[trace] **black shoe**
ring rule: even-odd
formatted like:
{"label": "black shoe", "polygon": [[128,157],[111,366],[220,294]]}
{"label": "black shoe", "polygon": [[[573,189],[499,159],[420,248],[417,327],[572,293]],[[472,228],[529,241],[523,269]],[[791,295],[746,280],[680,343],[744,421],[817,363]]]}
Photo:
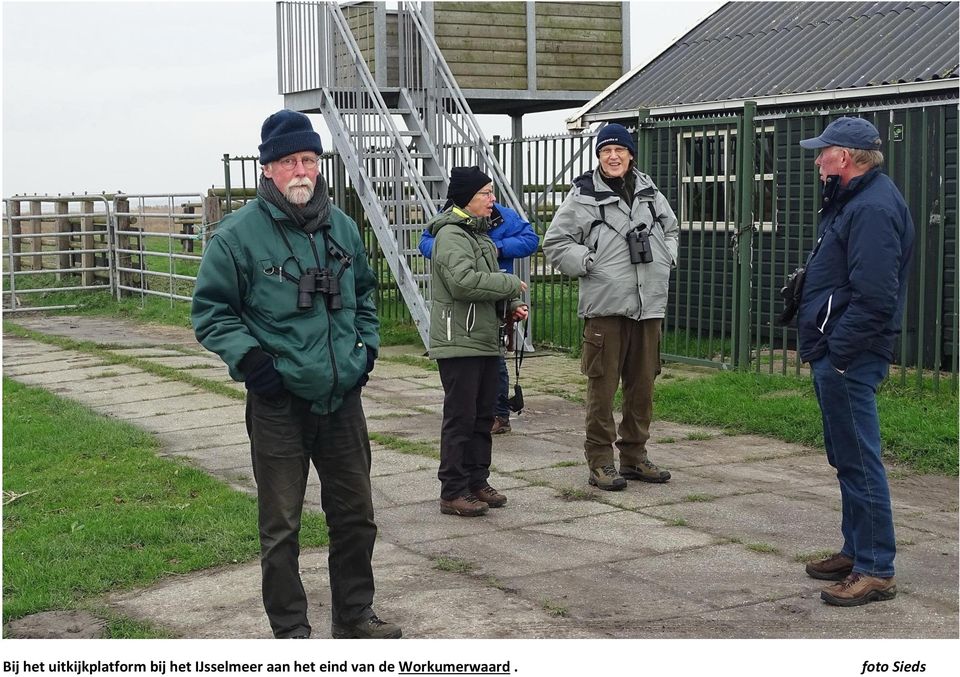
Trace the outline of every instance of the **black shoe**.
{"label": "black shoe", "polygon": [[337,639],[393,639],[402,637],[402,632],[400,627],[394,624],[385,622],[379,619],[374,613],[368,617],[348,625],[333,623],[332,628],[332,638]]}

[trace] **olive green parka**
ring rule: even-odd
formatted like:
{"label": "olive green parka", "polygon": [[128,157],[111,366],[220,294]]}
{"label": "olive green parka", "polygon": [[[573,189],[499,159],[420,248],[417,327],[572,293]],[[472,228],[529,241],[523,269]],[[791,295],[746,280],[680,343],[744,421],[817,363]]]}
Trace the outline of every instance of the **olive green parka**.
{"label": "olive green parka", "polygon": [[489,219],[476,217],[454,206],[435,217],[427,226],[434,239],[432,259],[432,290],[429,356],[434,359],[462,357],[497,356],[501,354],[499,335],[502,311],[512,314],[520,305],[520,277],[500,271],[496,255],[496,247],[487,234],[490,227]]}

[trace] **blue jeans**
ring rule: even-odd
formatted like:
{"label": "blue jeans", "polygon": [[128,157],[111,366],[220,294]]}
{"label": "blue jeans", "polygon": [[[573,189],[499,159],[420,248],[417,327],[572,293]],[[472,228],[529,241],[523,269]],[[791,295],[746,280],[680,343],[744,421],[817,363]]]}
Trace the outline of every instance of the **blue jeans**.
{"label": "blue jeans", "polygon": [[889,488],[881,456],[880,430],[876,404],[876,389],[888,373],[889,363],[874,353],[865,352],[853,361],[843,374],[836,371],[825,356],[811,363],[815,389],[822,415],[826,453],[830,465],[836,469],[841,491],[842,511],[841,531],[843,538],[842,554],[854,559],[853,571],[869,576],[889,577],[894,575],[895,539]]}
{"label": "blue jeans", "polygon": [[499,378],[496,404],[495,409],[495,416],[507,420],[510,418],[510,411],[508,402],[509,396],[509,373],[504,356],[499,356],[498,374]]}

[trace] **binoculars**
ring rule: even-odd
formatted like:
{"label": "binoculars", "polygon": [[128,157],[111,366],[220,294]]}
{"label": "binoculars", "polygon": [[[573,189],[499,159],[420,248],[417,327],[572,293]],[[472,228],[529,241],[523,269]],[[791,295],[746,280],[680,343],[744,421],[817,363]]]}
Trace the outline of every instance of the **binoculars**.
{"label": "binoculars", "polygon": [[320,293],[324,295],[328,310],[338,310],[342,308],[339,280],[329,269],[308,268],[299,280],[297,306],[300,311],[313,308],[315,294]]}
{"label": "binoculars", "polygon": [[638,228],[627,233],[626,238],[631,263],[635,264],[644,263],[649,263],[653,261],[653,257],[647,230]]}

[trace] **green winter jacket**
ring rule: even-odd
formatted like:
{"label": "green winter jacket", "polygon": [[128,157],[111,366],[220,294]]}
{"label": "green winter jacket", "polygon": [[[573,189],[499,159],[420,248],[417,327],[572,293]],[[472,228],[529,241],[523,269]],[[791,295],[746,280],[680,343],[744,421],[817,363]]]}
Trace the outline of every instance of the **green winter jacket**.
{"label": "green winter jacket", "polygon": [[[313,403],[312,412],[322,415],[338,410],[346,393],[356,387],[367,368],[367,348],[379,351],[379,323],[374,300],[376,285],[356,223],[333,205],[329,235],[352,259],[346,267],[325,251],[321,228],[314,235],[321,265],[339,275],[341,310],[328,310],[324,294],[316,293],[312,309],[297,309],[298,284],[286,276],[298,279],[306,269],[319,267],[307,234],[268,201],[257,198],[223,220],[205,248],[194,293],[191,318],[197,339],[204,347],[222,357],[234,381],[246,380],[238,365],[247,352],[258,346],[271,355],[288,391]],[[280,233],[281,228],[286,236],[291,252]]]}
{"label": "green winter jacket", "polygon": [[511,312],[520,306],[520,278],[500,271],[496,256],[496,247],[488,236],[489,220],[477,218],[455,206],[439,214],[426,225],[434,239],[432,259],[432,290],[429,355],[434,359],[500,355],[498,301],[506,301],[506,310]]}

